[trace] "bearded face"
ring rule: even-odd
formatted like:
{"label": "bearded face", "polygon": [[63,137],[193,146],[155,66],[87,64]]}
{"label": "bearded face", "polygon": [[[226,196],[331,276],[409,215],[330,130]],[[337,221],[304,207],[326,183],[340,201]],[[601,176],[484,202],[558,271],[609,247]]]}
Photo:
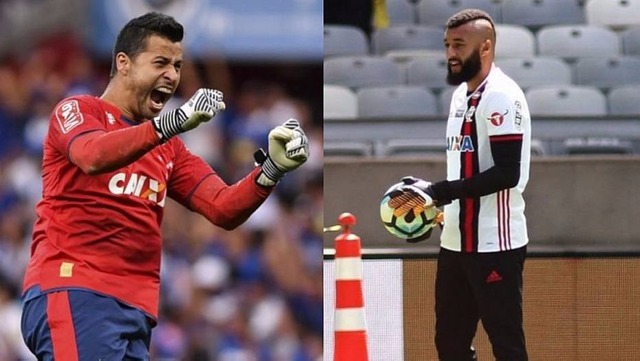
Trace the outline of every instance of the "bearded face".
{"label": "bearded face", "polygon": [[478,74],[481,69],[481,61],[479,49],[476,49],[467,59],[453,58],[449,59],[447,65],[447,83],[455,86],[468,81]]}

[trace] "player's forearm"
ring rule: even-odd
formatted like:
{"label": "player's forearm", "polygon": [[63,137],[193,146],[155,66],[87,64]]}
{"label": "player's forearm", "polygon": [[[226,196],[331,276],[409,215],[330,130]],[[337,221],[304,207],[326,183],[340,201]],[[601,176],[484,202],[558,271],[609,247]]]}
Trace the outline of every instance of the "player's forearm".
{"label": "player's forearm", "polygon": [[521,135],[516,135],[512,137],[491,137],[491,150],[495,165],[488,169],[471,177],[453,181],[444,181],[433,184],[432,189],[436,199],[441,200],[440,204],[445,204],[453,200],[470,197],[475,198],[495,193],[502,190],[511,188],[517,186],[520,176],[520,165],[522,145],[522,140]]}
{"label": "player's forearm", "polygon": [[520,174],[520,164],[506,166],[494,166],[481,173],[469,178],[449,182],[448,191],[451,200],[463,198],[476,198],[495,193],[502,190],[511,188],[517,185]]}
{"label": "player's forearm", "polygon": [[257,168],[244,178],[233,185],[226,185],[217,175],[213,174],[205,179],[195,190],[190,200],[190,208],[202,215],[215,225],[223,228],[227,230],[231,230],[237,227],[246,221],[259,207],[263,203],[274,187],[264,187],[256,184],[255,180],[261,169]]}
{"label": "player's forearm", "polygon": [[91,175],[103,173],[115,170],[130,164],[138,159],[154,147],[160,144],[160,140],[155,130],[149,121],[145,123],[137,126],[110,132],[92,132],[80,135],[69,145],[69,159],[85,173]]}

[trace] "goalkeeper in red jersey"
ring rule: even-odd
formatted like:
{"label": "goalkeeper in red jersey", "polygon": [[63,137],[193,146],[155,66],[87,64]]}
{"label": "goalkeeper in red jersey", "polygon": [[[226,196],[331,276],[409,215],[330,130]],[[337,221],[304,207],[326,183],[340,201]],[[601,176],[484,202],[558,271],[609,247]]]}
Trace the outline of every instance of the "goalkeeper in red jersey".
{"label": "goalkeeper in red jersey", "polygon": [[114,48],[110,82],[101,97],[75,96],[62,100],[52,113],[43,151],[43,198],[36,207],[37,219],[34,226],[30,260],[24,280],[22,332],[26,344],[39,360],[148,360],[151,329],[156,323],[159,299],[161,244],[160,225],[167,196],[202,215],[215,225],[229,230],[239,226],[263,203],[281,177],[305,162],[308,156],[307,138],[296,120],[291,119],[269,132],[268,152],[256,152],[256,168],[235,184],[227,185],[206,162],[191,153],[176,135],[188,131],[209,120],[225,108],[222,92],[210,89],[200,89],[180,108],[158,115],[179,84],[183,53],[182,49],[183,27],[171,17],[155,13],[149,13],[129,21],[118,34]]}

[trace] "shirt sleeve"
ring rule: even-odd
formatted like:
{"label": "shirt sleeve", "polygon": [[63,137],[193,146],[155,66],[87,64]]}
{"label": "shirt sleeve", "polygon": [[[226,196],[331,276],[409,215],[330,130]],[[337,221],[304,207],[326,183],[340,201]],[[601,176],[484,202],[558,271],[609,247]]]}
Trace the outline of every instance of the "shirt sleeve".
{"label": "shirt sleeve", "polygon": [[487,94],[488,97],[478,111],[479,118],[485,121],[487,128],[487,133],[490,138],[496,137],[500,138],[509,135],[518,135],[522,136],[523,132],[521,125],[520,106],[519,102],[507,94],[498,92]]}
{"label": "shirt sleeve", "polygon": [[98,118],[100,111],[96,105],[92,104],[83,96],[67,98],[56,105],[51,115],[49,129],[49,134],[51,142],[54,148],[62,154],[68,155],[69,146],[78,135],[93,131],[105,131],[106,129],[104,122]]}
{"label": "shirt sleeve", "polygon": [[192,154],[179,139],[176,139],[175,147],[176,155],[174,162],[174,170],[169,181],[169,196],[188,208],[202,215],[215,225],[227,229],[235,228],[244,222],[264,201],[272,191],[274,187],[263,187],[257,184],[255,180],[259,173],[259,168],[256,168],[246,176],[234,184],[229,185],[202,159]]}

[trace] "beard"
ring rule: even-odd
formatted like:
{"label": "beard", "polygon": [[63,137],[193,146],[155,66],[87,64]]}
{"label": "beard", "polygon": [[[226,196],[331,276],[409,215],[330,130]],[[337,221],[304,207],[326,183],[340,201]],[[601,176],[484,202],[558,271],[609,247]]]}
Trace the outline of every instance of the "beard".
{"label": "beard", "polygon": [[481,68],[481,64],[480,53],[478,49],[476,49],[467,60],[463,61],[461,59],[461,70],[457,73],[453,73],[448,63],[447,66],[447,76],[446,80],[449,85],[459,85],[464,82],[471,80],[475,75],[477,75]]}

